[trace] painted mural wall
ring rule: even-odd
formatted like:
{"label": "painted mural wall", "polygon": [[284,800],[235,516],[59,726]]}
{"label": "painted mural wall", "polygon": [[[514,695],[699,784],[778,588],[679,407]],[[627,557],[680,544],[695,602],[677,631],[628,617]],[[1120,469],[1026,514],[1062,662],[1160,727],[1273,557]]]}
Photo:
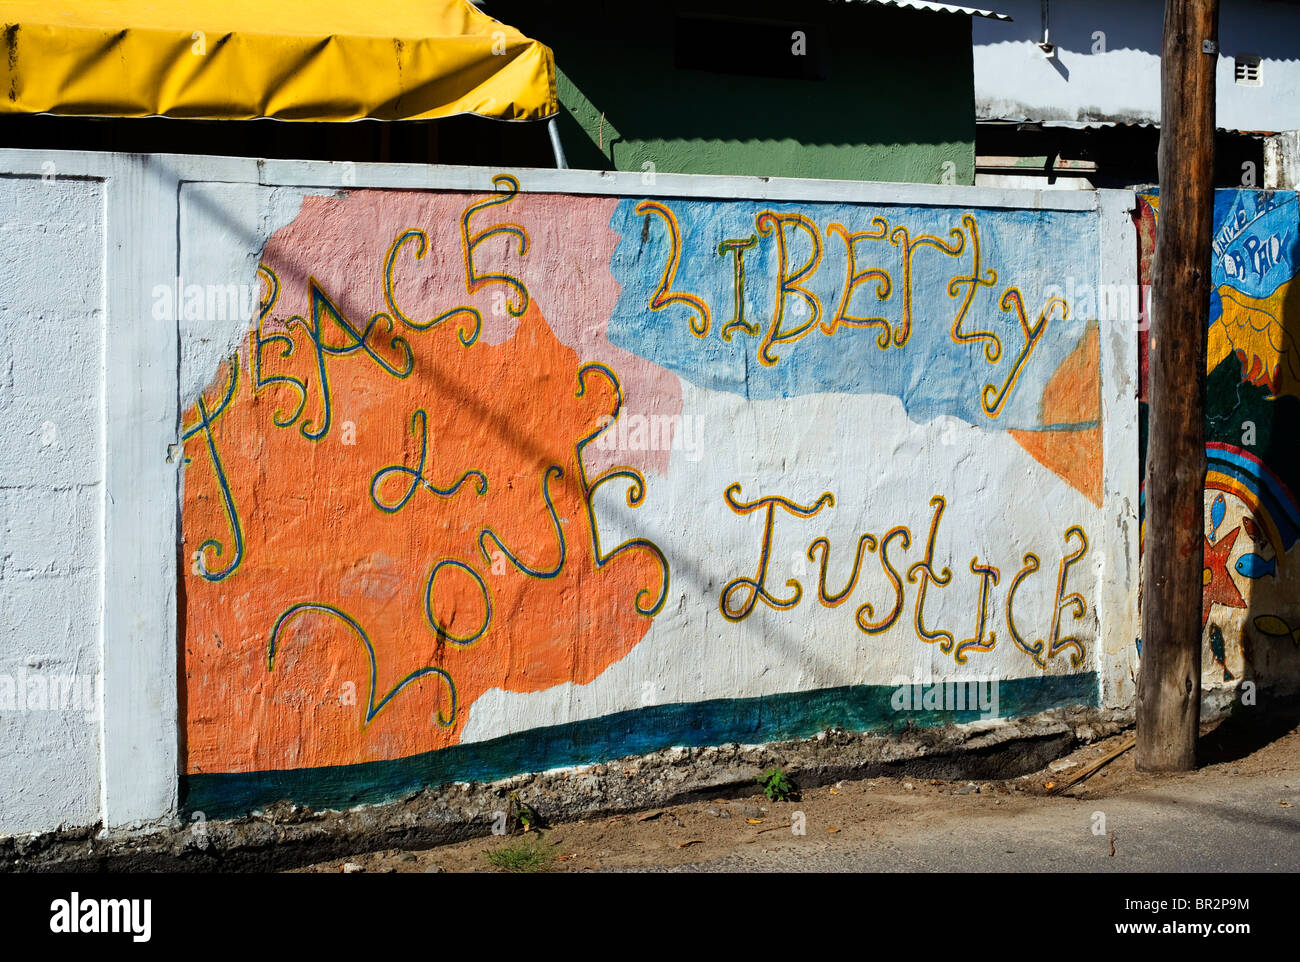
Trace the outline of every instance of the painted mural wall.
{"label": "painted mural wall", "polygon": [[1096,284],[1099,254],[1096,212],[533,194],[503,173],[490,193],[372,190],[309,195],[260,250],[256,318],[185,416],[182,531],[183,720],[187,807],[216,815],[280,799],[335,805],[382,798],[429,783],[488,778],[684,745],[764,742],[839,727],[865,731],[1009,716],[1099,700],[1099,576],[1125,560],[1104,535],[1102,370],[1099,322],[1063,297],[1062,276]]}
{"label": "painted mural wall", "polygon": [[[1212,248],[1212,293],[1207,315],[1207,380],[1203,624],[1203,684],[1223,686],[1247,680],[1282,689],[1294,689],[1300,677],[1300,505],[1295,494],[1300,491],[1300,350],[1300,199],[1295,192],[1220,190],[1215,195]],[[1139,231],[1143,284],[1150,276],[1159,206],[1158,194],[1140,196]],[[1146,418],[1145,331],[1142,342],[1142,420]]]}

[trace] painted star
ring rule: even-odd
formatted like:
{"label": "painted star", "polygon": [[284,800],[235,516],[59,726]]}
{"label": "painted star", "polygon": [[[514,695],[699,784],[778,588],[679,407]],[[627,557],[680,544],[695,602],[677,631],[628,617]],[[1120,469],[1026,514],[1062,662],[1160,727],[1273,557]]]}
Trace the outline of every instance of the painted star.
{"label": "painted star", "polygon": [[1231,607],[1246,608],[1246,603],[1239,591],[1228,569],[1227,563],[1240,528],[1235,528],[1215,544],[1205,538],[1204,553],[1202,620],[1203,628],[1207,621],[1212,605],[1216,603]]}

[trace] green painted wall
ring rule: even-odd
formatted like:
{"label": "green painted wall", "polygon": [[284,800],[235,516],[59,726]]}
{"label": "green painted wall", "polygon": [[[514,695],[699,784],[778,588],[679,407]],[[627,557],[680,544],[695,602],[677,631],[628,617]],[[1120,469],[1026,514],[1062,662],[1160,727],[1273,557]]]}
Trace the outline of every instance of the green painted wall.
{"label": "green painted wall", "polygon": [[[488,3],[487,12],[553,47],[558,63],[561,137],[570,166],[593,169],[926,182],[973,183],[975,126],[970,18],[834,2],[650,3],[533,0]],[[675,21],[681,14],[743,17],[806,26],[808,54],[825,66],[826,79],[792,79],[679,68],[675,66]],[[728,49],[719,58],[737,58],[737,49]]]}

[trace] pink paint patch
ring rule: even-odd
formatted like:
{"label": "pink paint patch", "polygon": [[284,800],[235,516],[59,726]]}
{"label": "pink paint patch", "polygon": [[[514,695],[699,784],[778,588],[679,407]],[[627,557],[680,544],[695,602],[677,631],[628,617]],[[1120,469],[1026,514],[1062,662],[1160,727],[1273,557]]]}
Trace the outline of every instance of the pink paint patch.
{"label": "pink paint patch", "polygon": [[[384,266],[394,241],[409,230],[423,230],[429,239],[420,258],[418,238],[407,241],[393,257],[391,298],[404,315],[420,325],[456,307],[475,308],[482,316],[481,341],[494,346],[514,337],[520,325],[509,309],[519,306],[520,294],[506,282],[468,283],[461,216],[470,206],[494,195],[474,193],[361,190],[329,197],[306,197],[297,219],[271,236],[261,258],[279,269],[282,293],[273,316],[309,315],[308,280],[310,275],[356,329],[362,331],[375,314],[391,314],[384,289]],[[508,203],[488,207],[471,214],[470,237],[500,225],[521,228],[528,238],[524,254],[517,233],[501,233],[486,238],[473,249],[474,273],[517,278],[537,305],[556,338],[576,352],[581,363],[602,362],[619,376],[625,402],[621,417],[658,416],[667,427],[682,411],[681,385],[675,373],[609,342],[606,330],[620,291],[608,267],[620,237],[608,226],[618,199],[522,193]],[[617,464],[664,476],[667,472],[671,434],[654,450],[600,450],[593,444],[585,450],[588,470],[598,472]],[[445,322],[470,331],[473,325],[463,313]],[[381,320],[375,338],[383,338],[387,325]],[[333,343],[340,343],[340,332],[326,333]],[[393,334],[404,329],[395,321]]]}

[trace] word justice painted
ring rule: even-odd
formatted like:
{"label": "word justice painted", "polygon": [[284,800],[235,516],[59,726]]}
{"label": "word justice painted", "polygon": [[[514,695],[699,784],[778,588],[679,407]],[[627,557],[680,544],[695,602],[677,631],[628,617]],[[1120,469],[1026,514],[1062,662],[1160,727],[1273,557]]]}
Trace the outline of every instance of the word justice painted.
{"label": "word justice painted", "polygon": [[[952,631],[924,625],[924,608],[928,586],[947,587],[954,577],[950,568],[935,569],[935,542],[947,500],[938,494],[929,501],[934,511],[924,545],[924,557],[905,567],[889,557],[891,542],[900,553],[912,547],[913,533],[905,524],[893,527],[880,536],[864,532],[858,537],[850,574],[842,591],[827,590],[831,543],[825,536],[814,539],[807,547],[807,560],[818,564],[817,601],[826,608],[838,608],[854,594],[866,554],[878,553],[878,563],[892,585],[893,601],[878,619],[872,603],[866,601],[857,608],[853,621],[860,632],[873,635],[887,632],[899,622],[905,608],[905,583],[917,586],[913,599],[912,625],[917,639],[951,655],[957,664],[966,664],[970,652],[990,652],[998,642],[989,624],[991,591],[1001,579],[1000,569],[972,555],[968,571],[978,579],[978,604],[971,618],[974,626],[972,636],[959,641]],[[798,607],[803,597],[803,584],[793,577],[785,582],[789,597],[779,597],[767,588],[773,531],[778,507],[784,514],[801,519],[813,518],[836,502],[833,493],[825,492],[811,505],[801,505],[784,497],[772,495],[741,502],[740,484],[732,484],[723,495],[729,508],[739,516],[762,511],[765,520],[755,577],[737,577],[722,587],[718,608],[725,619],[736,623],[750,617],[759,601],[777,612]],[[1016,647],[1040,667],[1067,649],[1073,666],[1083,665],[1086,653],[1082,639],[1062,634],[1061,612],[1068,612],[1073,621],[1083,620],[1089,611],[1084,596],[1066,589],[1069,569],[1088,554],[1088,539],[1082,527],[1073,524],[1064,533],[1066,548],[1058,569],[1050,629],[1045,642],[1041,637],[1030,643],[1017,628],[1013,615],[1014,596],[1024,581],[1039,570],[1040,560],[1034,552],[1023,555],[1023,566],[1011,579],[1004,606],[1006,629]]]}

